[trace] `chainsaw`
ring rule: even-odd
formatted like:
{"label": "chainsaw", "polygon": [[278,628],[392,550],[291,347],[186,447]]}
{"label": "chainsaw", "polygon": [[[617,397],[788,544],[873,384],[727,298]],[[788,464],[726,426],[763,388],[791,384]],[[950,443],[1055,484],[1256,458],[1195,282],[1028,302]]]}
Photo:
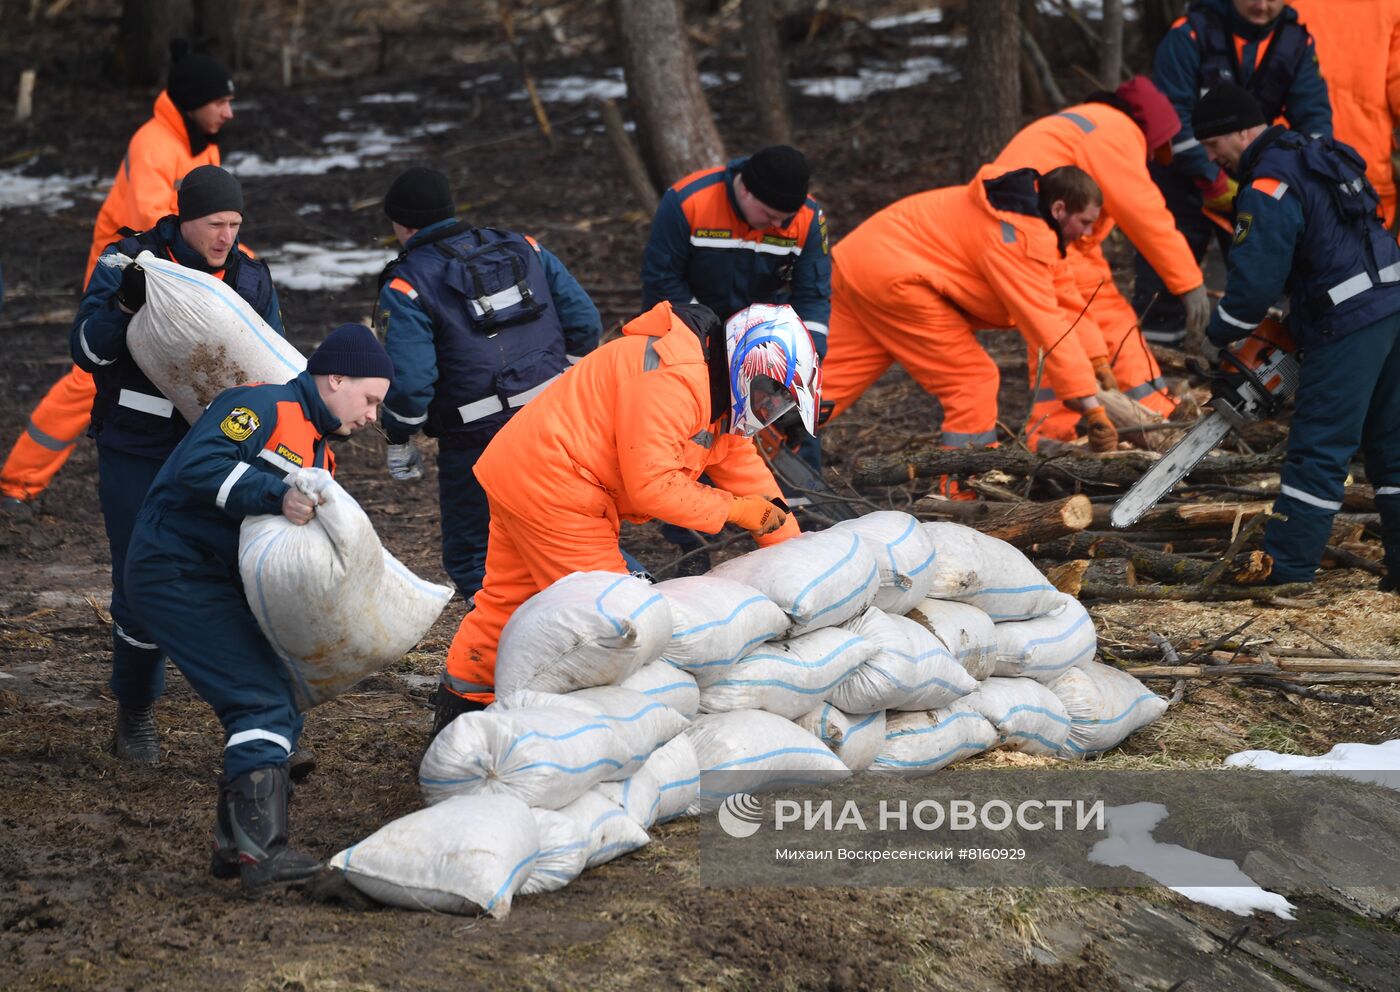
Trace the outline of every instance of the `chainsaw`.
{"label": "chainsaw", "polygon": [[850,503],[835,493],[819,473],[802,460],[789,448],[787,433],[775,423],[753,436],[759,450],[787,498],[784,509],[802,509],[813,515],[819,523],[828,526],[860,515]]}
{"label": "chainsaw", "polygon": [[1119,499],[1110,512],[1110,523],[1116,528],[1128,528],[1184,478],[1232,430],[1241,430],[1248,424],[1273,415],[1298,388],[1300,367],[1294,342],[1282,322],[1268,318],[1236,350],[1221,352],[1220,365],[1222,373],[1213,386],[1212,413],[1194,426]]}

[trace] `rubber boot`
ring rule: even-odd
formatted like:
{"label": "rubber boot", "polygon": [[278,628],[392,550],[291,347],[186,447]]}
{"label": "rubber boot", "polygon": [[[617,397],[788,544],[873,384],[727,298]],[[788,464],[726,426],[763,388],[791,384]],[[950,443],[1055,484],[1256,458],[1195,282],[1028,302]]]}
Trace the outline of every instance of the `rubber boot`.
{"label": "rubber boot", "polygon": [[434,720],[428,743],[430,744],[443,729],[457,717],[466,713],[485,709],[484,704],[468,699],[451,691],[441,684],[437,687],[434,708]]}
{"label": "rubber boot", "polygon": [[1387,575],[1382,577],[1378,584],[1379,591],[1386,592],[1400,592],[1400,578],[1388,572]]}
{"label": "rubber boot", "polygon": [[307,882],[320,871],[321,861],[288,847],[288,805],[291,788],[287,765],[256,769],[229,782],[226,802],[230,826],[240,861],[240,881],[245,894],[255,897],[272,889]]}
{"label": "rubber boot", "polygon": [[230,879],[240,877],[240,860],[230,818],[228,800],[229,791],[227,778],[221,775],[218,781],[218,800],[216,808],[216,821],[211,858],[210,872],[215,878]]}
{"label": "rubber boot", "polygon": [[138,765],[153,766],[159,763],[160,752],[158,734],[154,719],[154,704],[149,704],[143,707],[128,707],[118,703],[115,732],[108,749],[117,757]]}

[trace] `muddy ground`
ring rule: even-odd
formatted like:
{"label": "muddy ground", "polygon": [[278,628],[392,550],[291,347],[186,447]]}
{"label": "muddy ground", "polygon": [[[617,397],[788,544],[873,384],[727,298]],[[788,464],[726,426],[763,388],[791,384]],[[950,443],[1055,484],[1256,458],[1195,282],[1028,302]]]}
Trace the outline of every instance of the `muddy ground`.
{"label": "muddy ground", "polygon": [[[32,989],[225,989],[290,992],[450,988],[1007,989],[1395,989],[1400,937],[1393,921],[1368,919],[1340,898],[1300,900],[1299,921],[1233,917],[1160,890],[708,889],[701,885],[696,824],[687,821],[656,828],[651,845],[551,895],[520,899],[506,922],[414,914],[289,894],[252,905],[205,872],[220,740],[217,722],[174,670],[158,712],[165,759],[156,770],[126,767],[104,752],[115,710],[109,690],[108,552],[97,502],[95,451],[84,442],[28,520],[0,519],[0,987]],[[595,296],[609,328],[634,314],[646,218],[634,210],[609,148],[579,105],[555,105],[558,150],[547,152],[523,102],[503,99],[519,85],[494,23],[445,4],[318,4],[301,37],[315,60],[290,90],[279,87],[273,54],[295,8],[262,4],[228,147],[271,156],[309,153],[353,111],[356,125],[395,129],[430,119],[457,124],[422,141],[420,158],[449,171],[472,220],[536,233]],[[414,654],[311,715],[305,738],[322,762],[293,806],[294,840],[326,857],[419,805],[414,772],[430,721],[425,695],[463,610],[455,601]],[[0,167],[109,176],[152,94],[108,87],[95,55],[114,34],[117,3],[56,4],[57,17],[26,22],[24,4],[7,4],[0,92],[11,93],[20,66],[40,66],[37,120],[0,133]],[[815,194],[828,206],[835,238],[896,196],[954,179],[960,93],[947,77],[850,105],[795,98],[797,138],[816,164]],[[6,211],[0,248],[8,295],[0,323],[0,434],[7,445],[35,401],[68,364],[67,333],[97,201],[82,198],[69,208]],[[1254,690],[1192,687],[1166,717],[1104,760],[1108,767],[1204,766],[1251,745],[1319,754],[1338,741],[1378,742],[1400,736],[1394,692],[1374,692],[1374,707],[1336,706]],[[1332,572],[1311,609],[1109,605],[1094,608],[1106,641],[1142,645],[1149,629],[1185,642],[1226,631],[1250,614],[1283,645],[1310,646],[1318,636],[1371,656],[1400,657],[1389,600],[1364,573]],[[376,202],[402,160],[324,174],[248,179],[246,239],[257,247],[296,241],[382,246],[388,232]],[[379,440],[360,436],[341,447],[341,479],[369,510],[387,546],[420,574],[439,579],[434,477],[406,486],[387,479]],[[936,436],[937,405],[893,371],[828,436],[832,469],[843,474],[857,455],[921,446]],[[552,55],[543,30],[526,31],[541,75],[595,74],[615,62],[601,36],[600,4],[564,4],[568,55]],[[281,293],[291,339],[309,347],[331,326],[369,313],[372,276],[343,291]],[[790,48],[793,75],[844,72],[900,49],[902,35],[849,31]],[[732,3],[716,16],[694,11],[706,70],[739,71]],[[986,338],[1003,368],[1003,417],[1015,424],[1025,411],[1024,357],[1007,334]],[[710,92],[731,149],[749,145],[752,125],[742,89],[729,82]],[[628,530],[626,542],[658,570],[672,557],[651,527]],[[413,90],[419,104],[359,104],[358,96]],[[908,506],[913,487],[865,494],[882,505]],[[871,4],[870,14],[913,6]]]}

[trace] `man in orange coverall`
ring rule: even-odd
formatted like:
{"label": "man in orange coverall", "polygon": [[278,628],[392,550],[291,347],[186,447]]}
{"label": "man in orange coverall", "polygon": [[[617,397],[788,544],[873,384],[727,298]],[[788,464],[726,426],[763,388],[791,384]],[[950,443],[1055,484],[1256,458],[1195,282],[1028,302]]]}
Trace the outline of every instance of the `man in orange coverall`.
{"label": "man in orange coverall", "polygon": [[[174,45],[166,89],[155,100],[153,115],[134,135],[96,222],[84,279],[85,287],[104,248],[124,237],[123,227],[131,233],[152,229],[161,218],[178,212],[177,194],[181,179],[196,167],[221,164],[217,134],[232,117],[233,81],[226,69],[207,56],[190,53]],[[31,513],[31,502],[43,491],[67,459],[89,423],[96,389],[90,374],[74,366],[56,382],[32,412],[25,429],[12,448],[0,472],[0,507],[8,512]]]}
{"label": "man in orange coverall", "polygon": [[[1189,332],[1201,333],[1209,319],[1210,307],[1201,271],[1147,169],[1148,158],[1169,159],[1171,142],[1181,125],[1170,102],[1147,77],[1138,76],[1112,92],[1095,93],[1085,102],[1040,119],[1020,131],[992,163],[1007,170],[1026,165],[1043,173],[1064,165],[1075,165],[1089,174],[1104,193],[1104,209],[1089,234],[1066,245],[1066,261],[1088,309],[1087,315],[1103,335],[1108,365],[1094,362],[1104,388],[1115,388],[1165,417],[1173,412],[1177,402],[1166,390],[1159,366],[1139,328],[1137,315],[1117,287],[1101,246],[1116,223],[1161,276],[1169,290],[1181,298]],[[1048,384],[1042,384],[1029,419],[1041,435],[1062,440],[1072,439],[1079,414],[1057,399]],[[1034,380],[1036,352],[1030,349],[1031,376]]]}
{"label": "man in orange coverall", "polygon": [[[833,304],[827,354],[822,367],[824,400],[838,417],[896,360],[943,405],[942,443],[945,448],[992,446],[997,442],[998,367],[975,338],[975,329],[1015,326],[1033,348],[1045,354],[1045,382],[1082,414],[1094,450],[1111,450],[1117,443],[1116,431],[1096,396],[1099,385],[1090,358],[1095,337],[1102,355],[1101,336],[1090,320],[1078,318],[1083,304],[1064,261],[1064,246],[1086,233],[1098,217],[1102,196],[1086,172],[1068,165],[1041,176],[1033,170],[984,166],[969,185],[932,190],[900,200],[865,221],[834,247]],[[946,494],[967,497],[945,478]]]}
{"label": "man in orange coverall", "polygon": [[[491,507],[484,585],[452,642],[437,695],[433,737],[459,714],[481,708],[492,700],[497,647],[502,629],[515,610],[533,594],[575,571],[628,572],[618,547],[620,519],[641,523],[653,518],[712,534],[731,522],[751,532],[761,547],[798,535],[797,521],[780,506],[780,490],[750,437],[795,406],[808,430],[813,430],[822,387],[812,339],[791,307],[758,304],[741,311],[724,324],[704,305],[661,303],[624,326],[623,335],[590,353],[520,411],[494,436],[474,468]],[[715,485],[697,482],[703,472]]]}
{"label": "man in orange coverall", "polygon": [[1292,0],[1300,20],[1313,36],[1320,69],[1331,99],[1334,138],[1355,148],[1367,162],[1367,176],[1381,197],[1381,210],[1387,227],[1393,227],[1396,215],[1397,195],[1392,156],[1395,146],[1394,131],[1400,119],[1400,0]]}

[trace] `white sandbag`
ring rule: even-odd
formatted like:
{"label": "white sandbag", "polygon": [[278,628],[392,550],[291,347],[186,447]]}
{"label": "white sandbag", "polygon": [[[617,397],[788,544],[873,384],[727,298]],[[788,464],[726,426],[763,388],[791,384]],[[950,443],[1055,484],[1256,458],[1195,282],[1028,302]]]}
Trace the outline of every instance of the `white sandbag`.
{"label": "white sandbag", "polygon": [[859,617],[847,622],[842,628],[864,637],[879,650],[824,697],[840,709],[852,713],[863,714],[885,709],[926,710],[948,705],[974,689],[977,683],[956,660],[946,646],[923,625],[901,616],[892,616],[872,607]]}
{"label": "white sandbag", "polygon": [[1076,598],[1060,593],[1061,605],[1045,616],[1023,621],[1010,621],[996,624],[997,649],[994,675],[1008,677],[1028,677],[1048,685],[1073,666],[1093,661],[1097,646],[1096,631],[1091,617]]}
{"label": "white sandbag", "polygon": [[888,714],[882,748],[870,766],[872,772],[908,778],[925,776],[956,762],[996,746],[999,736],[995,727],[978,712],[959,702],[950,707],[929,711]]}
{"label": "white sandbag", "polygon": [[409,909],[468,914],[484,913],[500,919],[508,915],[513,897],[527,881],[540,849],[536,821],[528,806],[511,796],[458,796],[390,822],[365,839],[335,855],[328,864],[342,871],[355,888],[382,903]]}
{"label": "white sandbag", "polygon": [[934,633],[973,679],[980,681],[985,679],[993,673],[996,655],[996,625],[983,610],[967,604],[930,598],[924,600],[908,613],[907,617]]}
{"label": "white sandbag", "polygon": [[639,692],[651,699],[669,706],[688,720],[694,718],[699,709],[699,689],[695,679],[692,675],[663,659],[646,665],[620,683],[622,687]]}
{"label": "white sandbag", "polygon": [[298,489],[321,500],[311,522],[298,526],[280,514],[245,517],[240,529],[239,567],[248,603],[264,635],[286,665],[299,709],[304,711],[343,692],[361,679],[398,661],[425,635],[454,593],[450,587],[422,581],[383,547],[367,516],[355,500],[323,469],[301,468],[289,480]]}
{"label": "white sandbag", "polygon": [[791,624],[787,614],[759,591],[742,583],[710,574],[667,580],[652,587],[664,596],[670,606],[673,630],[661,658],[690,673],[729,664],[762,642],[783,636]]}
{"label": "white sandbag", "polygon": [[955,600],[980,607],[995,621],[1022,620],[1044,615],[1059,605],[1059,593],[1021,551],[1008,543],[960,524],[948,522],[929,522],[921,525],[935,544],[938,553],[931,570],[934,574],[928,595],[933,598]]}
{"label": "white sandbag", "polygon": [[693,743],[682,733],[652,754],[644,766],[644,771],[651,775],[658,785],[659,806],[656,815],[657,822],[664,822],[684,814],[696,798],[700,780],[698,760]]}
{"label": "white sandbag", "polygon": [[789,720],[768,712],[753,710],[699,716],[685,734],[694,746],[701,773],[700,789],[687,812],[693,815],[716,811],[726,797],[738,792],[753,793],[772,791],[798,784],[824,784],[849,775],[849,770],[824,743]]}
{"label": "white sandbag", "polygon": [[760,709],[792,719],[803,715],[828,696],[847,676],[876,654],[877,647],[865,638],[839,627],[815,630],[784,641],[774,641],[761,645],[730,666],[704,670],[699,677],[701,712],[712,713]]}
{"label": "white sandbag", "polygon": [[981,683],[975,691],[962,698],[961,704],[980,713],[996,727],[1001,742],[1013,749],[1031,754],[1057,756],[1069,736],[1070,718],[1059,698],[1045,686],[1031,679],[992,677]]}
{"label": "white sandbag", "polygon": [[885,612],[901,616],[925,598],[935,576],[932,568],[937,552],[933,541],[912,515],[899,511],[875,511],[852,520],[842,521],[832,526],[831,530],[849,530],[860,535],[875,558],[880,576],[880,588],[872,605]]}
{"label": "white sandbag", "polygon": [[642,579],[610,572],[579,572],[563,577],[522,604],[506,624],[500,637],[495,673],[497,694],[507,694],[527,689],[560,693],[591,687],[616,684],[659,657],[673,630],[667,601]]}
{"label": "white sandbag", "polygon": [[585,834],[573,819],[556,811],[540,808],[532,808],[531,813],[536,823],[539,852],[533,864],[529,876],[519,890],[520,895],[530,895],[562,889],[579,876],[587,865],[588,846]]}
{"label": "white sandbag", "polygon": [[630,766],[632,751],[605,720],[575,710],[560,708],[475,711],[458,716],[431,742],[420,763],[419,780],[426,802],[435,803],[455,794],[509,794],[532,806],[557,809],[581,795],[591,787]]}
{"label": "white sandbag", "polygon": [[622,808],[629,818],[645,829],[649,829],[656,821],[660,808],[660,796],[659,783],[645,766],[633,775],[623,780],[600,783],[593,791]]}
{"label": "white sandbag", "polygon": [[622,742],[628,758],[622,767],[603,776],[603,780],[621,780],[639,769],[655,749],[673,738],[688,726],[689,720],[664,704],[633,690],[618,686],[605,686],[559,694],[525,691],[499,697],[488,710],[499,711],[561,707],[594,716],[612,728]]}
{"label": "white sandbag", "polygon": [[734,580],[753,587],[783,609],[793,623],[788,636],[842,623],[871,606],[879,589],[879,571],[875,560],[858,533],[829,530],[803,534],[773,546],[747,553],[716,566],[708,575]]}
{"label": "white sandbag", "polygon": [[585,838],[587,853],[586,866],[592,868],[643,847],[650,841],[645,828],[629,817],[621,807],[603,797],[598,791],[590,790],[558,811],[573,820]]}
{"label": "white sandbag", "polygon": [[[282,384],[289,381],[305,369],[306,360],[285,338],[269,327],[258,313],[229,285],[210,275],[143,251],[136,257],[146,274],[146,303],[129,322],[126,345],[138,366],[191,424],[218,394],[233,386],[253,382]],[[118,267],[131,261],[124,255],[108,256]]]}
{"label": "white sandbag", "polygon": [[828,746],[852,772],[868,769],[884,743],[887,714],[882,710],[867,714],[851,714],[842,711],[830,703],[825,703],[796,720],[797,725],[811,733]]}
{"label": "white sandbag", "polygon": [[1113,748],[1137,730],[1157,720],[1167,709],[1168,703],[1129,673],[1095,662],[1086,662],[1070,668],[1049,686],[1050,691],[1061,701],[1071,720],[1068,737],[1061,751],[1061,757],[1076,758]]}

